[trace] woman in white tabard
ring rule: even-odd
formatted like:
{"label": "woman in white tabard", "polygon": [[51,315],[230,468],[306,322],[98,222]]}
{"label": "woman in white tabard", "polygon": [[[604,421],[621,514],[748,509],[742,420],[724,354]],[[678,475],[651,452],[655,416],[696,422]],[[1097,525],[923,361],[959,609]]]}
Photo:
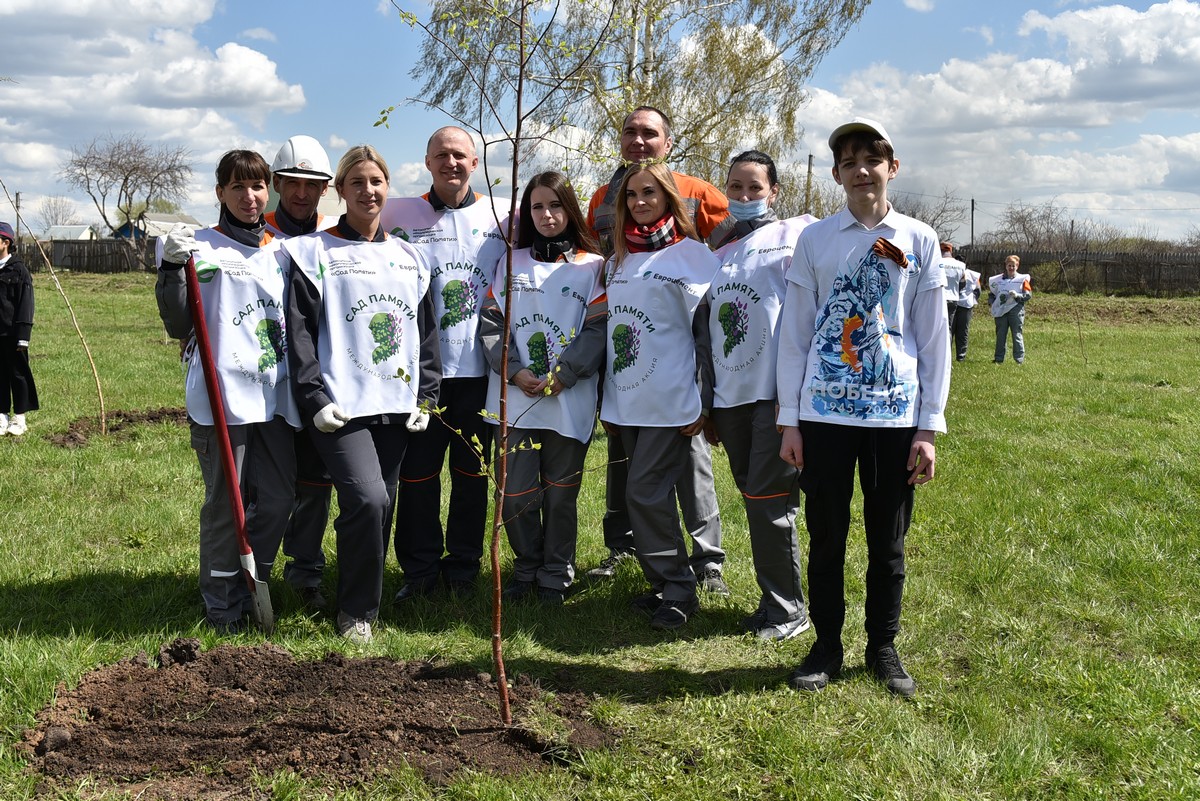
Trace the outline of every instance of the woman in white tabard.
{"label": "woman in white tabard", "polygon": [[338,163],[334,184],[347,209],[334,228],[287,240],[283,246],[291,262],[288,320],[289,357],[294,391],[300,412],[337,491],[339,514],[334,522],[339,569],[336,624],[339,635],[358,643],[369,642],[380,605],[386,545],[399,472],[410,432],[422,431],[430,423],[428,409],[437,402],[441,371],[429,267],[417,248],[400,238],[390,236],[378,222],[387,197],[390,176],[385,161],[372,146],[351,147]]}
{"label": "woman in white tabard", "polygon": [[705,432],[711,444],[724,446],[733,476],[744,499],[756,575],[761,593],[756,611],[742,621],[742,628],[765,641],[788,640],[809,628],[801,582],[800,549],[795,522],[799,498],[798,469],[780,460],[781,435],[776,426],[776,361],[787,271],[801,230],[816,219],[809,214],[780,221],[771,207],[780,193],[775,162],[762,151],[750,150],[733,157],[725,188],[735,225],[728,239],[715,252],[722,265],[709,290],[710,330],[714,368],[714,397],[712,415]]}
{"label": "woman in white tabard", "polygon": [[184,264],[194,256],[207,328],[223,397],[224,411],[243,497],[246,531],[252,543],[279,543],[290,513],[295,472],[293,433],[300,421],[289,386],[285,350],[285,279],[280,267],[279,244],[262,216],[268,199],[270,168],[259,153],[235,149],[224,154],[216,168],[216,195],[220,205],[218,226],[195,231],[180,224],[159,240],[156,252],[158,267],[156,294],[159,312],[169,335],[184,341],[185,391],[192,446],[196,451],[206,492],[200,512],[200,588],[209,625],[224,634],[242,630],[252,602],[239,560],[239,549],[213,418],[188,305]]}
{"label": "woman in white tabard", "polygon": [[613,255],[605,267],[609,315],[601,420],[610,436],[620,436],[628,459],[627,499],[637,556],[652,590],[634,601],[636,607],[650,612],[652,628],[673,629],[684,625],[699,608],[695,575],[689,563],[688,549],[679,520],[675,488],[688,464],[690,437],[701,434],[712,405],[712,367],[706,295],[720,262],[699,240],[669,169],[662,163],[643,163],[630,166],[619,187]]}
{"label": "woman in white tabard", "polygon": [[514,554],[513,570],[502,596],[510,601],[532,596],[545,603],[561,604],[574,576],[578,527],[577,502],[588,447],[594,427],[600,369],[605,355],[607,304],[601,279],[604,261],[588,229],[575,192],[562,173],[545,171],[531,178],[522,195],[517,241],[512,256],[508,364],[501,361],[505,330],[503,300],[507,259],[501,259],[481,311],[479,335],[490,370],[486,409],[498,414],[501,380],[507,380],[506,408],[509,427],[506,488],[503,505],[506,532]]}

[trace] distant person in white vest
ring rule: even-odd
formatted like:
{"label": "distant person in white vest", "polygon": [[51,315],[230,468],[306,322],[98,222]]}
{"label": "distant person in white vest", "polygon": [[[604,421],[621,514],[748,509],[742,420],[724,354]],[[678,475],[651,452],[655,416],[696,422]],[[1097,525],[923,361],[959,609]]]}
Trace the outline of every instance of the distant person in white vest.
{"label": "distant person in white vest", "polygon": [[[480,570],[488,500],[488,480],[482,472],[480,456],[471,444],[475,437],[486,455],[490,450],[490,427],[479,413],[485,407],[488,382],[484,353],[476,340],[480,309],[492,282],[492,270],[505,246],[498,230],[494,208],[486,196],[474,192],[469,182],[479,162],[471,135],[453,125],[435,131],[428,141],[425,165],[432,175],[431,191],[420,197],[391,199],[382,215],[384,229],[419,246],[431,265],[443,376],[438,404],[444,411],[436,415],[426,431],[412,438],[402,468],[396,515],[395,551],[405,579],[395,597],[396,603],[429,594],[442,585],[454,595],[471,593]],[[444,531],[441,520],[441,474],[449,452],[450,488],[449,510]]]}
{"label": "distant person in white vest", "polygon": [[[701,589],[722,596],[730,595],[723,577],[724,554],[719,512],[714,483],[710,448],[703,436],[690,439],[691,454],[688,469],[683,473],[678,490],[679,503],[692,545],[691,563]],[[615,237],[622,234],[614,229],[617,211],[624,201],[619,195],[619,187],[626,172],[632,165],[664,160],[673,148],[670,119],[662,110],[649,106],[638,106],[624,119],[620,137],[621,161],[608,182],[594,193],[589,204],[587,220],[605,255],[612,256]],[[609,553],[597,567],[587,571],[591,579],[602,579],[614,576],[618,563],[634,554],[633,536],[624,496],[626,480],[626,458],[620,438],[610,437],[608,441],[607,509],[603,522],[604,543]],[[673,171],[671,175],[686,212],[699,239],[714,249],[732,237],[735,220],[729,215],[727,198],[719,189],[705,181]]]}
{"label": "distant person in white vest", "polygon": [[974,308],[978,305],[981,289],[981,274],[967,267],[964,270],[964,280],[959,295],[953,326],[953,335],[956,359],[960,362],[965,360],[968,348],[969,330]]}
{"label": "distant person in white vest", "polygon": [[994,362],[1000,364],[1005,360],[1008,336],[1011,331],[1013,346],[1013,357],[1018,364],[1023,364],[1025,357],[1025,348],[1023,339],[1024,307],[1031,296],[1030,275],[1019,273],[1020,257],[1014,254],[1005,258],[1004,273],[989,277],[989,301],[996,328],[996,340]]}
{"label": "distant person in white vest", "polygon": [[[283,533],[282,550],[288,560],[283,569],[284,579],[296,592],[305,606],[315,610],[323,610],[328,606],[321,589],[325,560],[322,544],[331,506],[332,482],[307,430],[301,430],[295,436],[296,466],[295,500],[287,528]],[[309,234],[337,223],[337,219],[326,218],[318,212],[318,203],[327,193],[329,184],[334,178],[327,153],[315,138],[304,135],[296,135],[288,139],[278,151],[272,164],[272,185],[279,198],[276,209],[265,215],[267,224],[282,239]],[[280,543],[269,543],[255,549],[256,559],[260,560],[260,577],[269,576]]]}
{"label": "distant person in white vest", "polygon": [[948,324],[948,335],[953,336],[955,321],[959,298],[965,278],[966,264],[953,256],[954,244],[948,241],[942,241],[940,245],[941,257],[941,265],[946,277],[946,283],[944,294],[947,306]]}

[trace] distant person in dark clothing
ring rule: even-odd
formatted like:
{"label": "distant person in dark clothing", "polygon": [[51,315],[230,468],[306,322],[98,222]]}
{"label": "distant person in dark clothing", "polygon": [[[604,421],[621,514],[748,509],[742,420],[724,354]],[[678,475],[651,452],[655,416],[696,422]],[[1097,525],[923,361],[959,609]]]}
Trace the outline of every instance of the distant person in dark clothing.
{"label": "distant person in dark clothing", "polygon": [[39,409],[36,389],[30,366],[28,348],[33,324],[34,294],[31,274],[21,258],[14,253],[15,237],[13,227],[8,222],[0,222],[0,411],[0,436],[21,436],[27,431],[26,412]]}

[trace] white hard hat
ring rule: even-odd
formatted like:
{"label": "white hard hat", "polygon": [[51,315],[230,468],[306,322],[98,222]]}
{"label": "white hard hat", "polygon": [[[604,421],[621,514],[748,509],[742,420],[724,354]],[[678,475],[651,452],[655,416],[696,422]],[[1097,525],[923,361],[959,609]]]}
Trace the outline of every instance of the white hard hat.
{"label": "white hard hat", "polygon": [[297,135],[288,139],[277,153],[271,168],[273,174],[283,176],[329,181],[333,180],[334,176],[331,171],[329,159],[324,149],[316,139],[305,135]]}

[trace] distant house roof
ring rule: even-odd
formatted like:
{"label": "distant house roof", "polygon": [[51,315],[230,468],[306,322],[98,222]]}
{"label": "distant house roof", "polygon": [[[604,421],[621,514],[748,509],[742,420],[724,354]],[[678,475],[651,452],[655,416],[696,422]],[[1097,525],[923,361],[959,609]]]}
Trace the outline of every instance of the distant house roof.
{"label": "distant house roof", "polygon": [[[176,224],[182,223],[195,230],[203,228],[203,224],[190,215],[182,214],[146,213],[144,217],[145,223],[145,234],[152,238],[162,236],[169,232]],[[131,223],[126,223],[116,230],[114,236],[118,238],[130,238]],[[133,234],[139,239],[143,234],[140,229]]]}
{"label": "distant house roof", "polygon": [[45,235],[44,239],[51,240],[87,240],[95,238],[98,236],[92,225],[52,225],[48,229]]}

